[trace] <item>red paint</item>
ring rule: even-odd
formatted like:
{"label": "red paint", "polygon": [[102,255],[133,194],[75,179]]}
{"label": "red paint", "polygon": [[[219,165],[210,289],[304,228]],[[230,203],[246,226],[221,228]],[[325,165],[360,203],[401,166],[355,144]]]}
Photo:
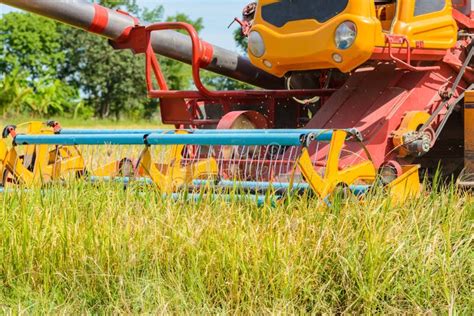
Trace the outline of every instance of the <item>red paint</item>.
{"label": "red paint", "polygon": [[210,64],[211,64],[214,52],[213,50],[213,46],[211,44],[201,40],[200,43],[201,41],[201,67],[206,67]]}
{"label": "red paint", "polygon": [[89,28],[89,31],[95,33],[102,34],[106,27],[107,27],[109,19],[108,10],[104,7],[101,6],[97,4],[94,4],[95,14],[91,24]]}
{"label": "red paint", "polygon": [[[421,49],[418,48],[410,50],[410,57],[412,61],[439,61],[443,59],[447,52],[447,50]],[[376,47],[371,57],[372,60],[393,60],[393,56],[400,59],[405,58],[408,54],[408,49],[404,47],[400,48],[392,47],[391,52],[390,52],[388,47]]]}
{"label": "red paint", "polygon": [[[147,35],[147,48],[146,53],[147,57],[146,70],[146,77],[149,95],[152,98],[223,98],[239,98],[244,99],[260,97],[265,98],[272,96],[277,97],[326,96],[330,95],[336,90],[326,89],[304,90],[255,90],[233,91],[209,91],[202,82],[200,74],[200,70],[212,61],[212,57],[211,53],[212,47],[207,43],[200,40],[196,31],[192,25],[180,22],[167,22],[165,23],[157,23],[146,27]],[[168,30],[171,29],[177,29],[186,31],[189,35],[192,41],[192,75],[197,91],[170,91],[164,88],[166,84],[159,68],[159,64],[156,56],[151,46],[151,32],[161,30]],[[153,83],[152,74],[154,74],[160,88],[160,90],[153,89]]]}
{"label": "red paint", "polygon": [[[406,111],[427,111],[431,113],[442,101],[439,94],[457,74],[450,66],[440,62],[438,71],[426,72],[414,72],[397,68],[391,63],[382,64],[373,69],[357,70],[344,86],[331,97],[306,128],[331,129],[357,128],[363,135],[365,145],[377,167],[390,160],[398,160],[391,141],[391,133],[398,128]],[[315,146],[311,149],[314,160],[322,160],[328,149],[320,146],[318,153]],[[347,150],[357,153],[363,153],[357,143],[348,147]],[[467,83],[462,82],[457,92],[460,93]]]}
{"label": "red paint", "polygon": [[457,23],[461,28],[472,29],[470,30],[474,29],[474,16],[472,12],[470,17],[455,9],[453,9],[453,16]]}
{"label": "red paint", "polygon": [[216,129],[232,129],[233,125],[239,118],[243,116],[245,117],[254,124],[256,129],[265,129],[269,128],[267,119],[261,113],[254,111],[232,111],[222,117]]}
{"label": "red paint", "polygon": [[[439,70],[439,66],[426,67],[412,66],[412,49],[408,40],[405,36],[389,35],[385,34],[386,41],[386,45],[388,50],[388,54],[391,60],[395,61],[399,67],[413,71],[435,71]],[[393,44],[406,45],[405,53],[406,53],[404,57],[399,57],[400,54],[399,49],[395,55]],[[425,44],[417,43],[417,48],[419,49]]]}
{"label": "red paint", "polygon": [[[122,10],[116,10],[116,12],[129,17],[133,20],[134,25],[129,27],[125,28],[122,33],[115,41],[120,43],[125,41],[130,38],[130,35],[132,31],[140,25],[140,23],[139,19],[133,16],[127,12]],[[136,41],[144,43],[143,42],[145,41],[145,37],[141,39],[135,39]],[[140,52],[144,52],[144,49],[143,51]]]}
{"label": "red paint", "polygon": [[111,41],[111,44],[114,49],[129,49],[135,54],[142,54],[146,53],[147,45],[147,34],[144,26],[136,26],[134,27],[126,28],[120,37],[114,41]]}

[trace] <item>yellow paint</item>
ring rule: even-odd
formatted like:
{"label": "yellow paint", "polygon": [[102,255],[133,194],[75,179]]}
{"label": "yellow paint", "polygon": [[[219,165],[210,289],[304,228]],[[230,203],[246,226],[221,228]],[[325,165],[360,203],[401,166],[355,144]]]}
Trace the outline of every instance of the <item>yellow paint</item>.
{"label": "yellow paint", "polygon": [[405,202],[407,198],[415,197],[419,195],[421,191],[420,189],[421,187],[419,180],[419,165],[407,165],[402,167],[403,174],[388,185],[389,192],[393,203],[398,204]]}
{"label": "yellow paint", "polygon": [[17,179],[20,183],[30,187],[36,185],[35,180],[33,173],[24,166],[23,165],[22,160],[18,155],[14,146],[8,152],[5,158],[4,163],[5,168]]}
{"label": "yellow paint", "polygon": [[165,162],[159,164],[160,168],[154,161],[150,150],[148,146],[141,154],[139,168],[142,169],[145,175],[149,176],[161,192],[168,193],[174,192],[181,187],[192,184],[192,180],[203,179],[216,178],[218,174],[218,164],[214,158],[210,158],[185,166],[182,163],[182,153],[185,146],[183,145],[173,145],[170,150],[170,154]]}
{"label": "yellow paint", "polygon": [[446,0],[446,6],[441,11],[430,13],[418,16],[414,16],[416,0],[403,0],[398,2],[397,7],[398,13],[393,23],[391,33],[393,34],[406,36],[412,47],[416,47],[418,43],[422,42],[424,48],[443,49],[448,49],[454,47],[456,43],[458,30],[457,25],[452,15],[452,1]]}
{"label": "yellow paint", "polygon": [[396,149],[397,147],[398,156],[402,158],[407,156],[411,153],[403,147],[404,143],[403,136],[407,133],[417,131],[419,127],[423,125],[430,119],[430,115],[426,112],[418,111],[411,111],[406,113],[399,128],[393,133],[393,144]]}
{"label": "yellow paint", "polygon": [[347,134],[345,131],[334,131],[333,137],[330,144],[330,148],[326,164],[326,169],[323,177],[315,170],[308,151],[305,147],[298,161],[298,165],[302,173],[306,180],[310,185],[313,191],[321,198],[325,198],[335,190],[337,186],[343,184],[349,186],[355,183],[359,180],[371,185],[375,181],[376,175],[376,171],[375,167],[371,161],[366,161],[342,170],[339,167],[340,155],[346,140]]}
{"label": "yellow paint", "polygon": [[[18,182],[30,186],[40,185],[49,181],[59,179],[65,176],[66,172],[73,171],[83,171],[85,168],[85,164],[80,152],[76,147],[72,146],[27,145],[23,146],[23,150],[20,155],[17,151],[17,147],[13,147],[9,149],[3,140],[3,145],[0,145],[0,158],[3,163],[2,168],[2,174],[5,169],[9,171]],[[34,121],[18,125],[16,130],[23,130],[28,134],[54,134],[53,130],[41,122]]]}
{"label": "yellow paint", "polygon": [[474,174],[474,91],[466,91],[465,94],[464,126],[465,130],[464,132],[465,144],[465,166],[467,174]]}
{"label": "yellow paint", "polygon": [[[249,56],[253,64],[262,69],[277,76],[281,77],[290,71],[298,71],[336,68],[344,72],[350,72],[370,59],[376,47],[386,47],[386,34],[405,36],[408,40],[411,47],[422,47],[432,49],[447,49],[453,47],[457,39],[457,27],[452,15],[452,4],[450,0],[446,0],[447,6],[441,11],[414,17],[415,0],[399,0],[395,11],[395,4],[376,8],[374,1],[358,0],[350,0],[348,5],[343,12],[324,23],[320,23],[315,20],[309,19],[289,22],[281,27],[277,27],[267,22],[262,18],[261,11],[262,6],[277,2],[279,0],[259,0],[255,20],[252,31],[258,31],[264,39],[266,51],[262,57],[257,58],[249,52]],[[358,34],[354,43],[349,49],[341,50],[336,47],[335,38],[335,32],[338,26],[345,21],[352,21],[357,27]],[[333,53],[339,54],[344,59],[340,63],[333,61]],[[386,17],[384,21],[379,20],[383,9]],[[267,65],[269,61],[273,65],[269,69]],[[394,43],[394,48],[401,45]]]}
{"label": "yellow paint", "polygon": [[468,90],[470,91],[465,91],[465,103],[467,104],[474,105],[474,90]]}

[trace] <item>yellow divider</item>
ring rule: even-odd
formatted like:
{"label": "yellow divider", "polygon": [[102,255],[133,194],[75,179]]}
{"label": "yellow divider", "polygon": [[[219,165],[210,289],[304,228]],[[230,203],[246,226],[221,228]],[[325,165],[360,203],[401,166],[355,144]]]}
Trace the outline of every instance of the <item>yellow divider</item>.
{"label": "yellow divider", "polygon": [[393,203],[397,204],[402,203],[408,198],[416,197],[420,194],[421,190],[421,185],[419,179],[419,165],[407,165],[402,167],[403,174],[388,185],[388,187]]}

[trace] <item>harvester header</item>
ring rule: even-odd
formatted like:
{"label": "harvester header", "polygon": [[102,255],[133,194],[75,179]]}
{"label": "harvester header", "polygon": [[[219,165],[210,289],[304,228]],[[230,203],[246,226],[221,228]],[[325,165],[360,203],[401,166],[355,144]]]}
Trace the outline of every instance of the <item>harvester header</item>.
{"label": "harvester header", "polygon": [[[250,59],[203,41],[191,24],[177,22],[143,23],[121,10],[114,11],[83,0],[61,1],[0,0],[6,4],[45,16],[108,38],[115,49],[130,49],[137,54],[145,54],[147,90],[150,97],[159,99],[163,124],[174,125],[174,129],[154,131],[94,131],[61,129],[57,123],[30,123],[20,128],[6,126],[0,153],[3,171],[3,184],[39,185],[66,180],[71,174],[88,180],[121,179],[128,183],[137,178],[167,193],[212,187],[228,188],[230,183],[237,183],[252,193],[277,187],[286,192],[305,188],[323,199],[340,190],[361,193],[375,186],[384,186],[395,192],[399,200],[419,192],[419,168],[428,179],[440,164],[447,175],[463,175],[462,186],[472,187],[473,161],[472,110],[474,83],[474,8],[472,0],[379,0],[289,1],[261,0],[245,7],[240,23],[243,35],[248,35]],[[167,84],[157,54],[191,64],[195,88],[188,91],[172,91]],[[266,89],[222,91],[209,90],[200,78],[202,68]],[[115,158],[105,165],[94,162],[96,147]],[[117,148],[126,147],[125,153]]]}

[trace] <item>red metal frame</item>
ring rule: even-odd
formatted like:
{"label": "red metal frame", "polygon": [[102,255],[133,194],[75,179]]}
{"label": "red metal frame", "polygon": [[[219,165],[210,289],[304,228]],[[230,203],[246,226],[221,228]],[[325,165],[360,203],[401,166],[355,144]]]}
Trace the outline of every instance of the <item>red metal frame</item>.
{"label": "red metal frame", "polygon": [[[201,79],[200,70],[208,65],[212,60],[212,46],[201,40],[193,26],[189,24],[180,22],[164,22],[150,25],[146,27],[137,27],[137,33],[130,37],[136,53],[146,53],[146,81],[149,97],[161,99],[161,105],[163,122],[168,124],[200,126],[205,125],[217,125],[220,119],[203,119],[201,113],[201,106],[213,104],[222,106],[223,117],[230,112],[235,110],[233,105],[245,106],[247,103],[250,107],[257,105],[264,111],[269,123],[269,127],[274,128],[277,100],[290,100],[294,97],[309,97],[320,96],[324,99],[334,93],[335,89],[291,90],[251,90],[229,91],[212,91],[205,87]],[[170,90],[163,74],[158,60],[151,44],[151,36],[154,31],[171,30],[182,30],[188,33],[192,42],[192,77],[197,90],[183,91]],[[296,118],[295,127],[299,127],[300,118]],[[153,86],[155,79],[158,87]],[[182,105],[186,108],[175,108]],[[295,104],[294,106],[302,106]]]}
{"label": "red metal frame", "polygon": [[[205,42],[200,40],[197,32],[191,24],[180,22],[162,22],[150,25],[146,27],[146,74],[146,78],[149,96],[153,98],[210,98],[208,99],[227,98],[252,99],[258,97],[280,97],[327,96],[332,94],[336,90],[328,89],[300,90],[251,90],[229,91],[212,91],[206,88],[201,79],[200,70],[211,62],[212,56],[212,48]],[[183,30],[187,32],[192,40],[192,75],[197,91],[177,91],[169,90],[164,77],[162,73],[155,53],[151,44],[151,36],[152,32],[162,30]],[[160,89],[158,90],[154,88],[152,74],[153,73]]]}
{"label": "red metal frame", "polygon": [[474,11],[472,12],[471,12],[470,16],[467,16],[461,12],[456,9],[453,9],[453,16],[457,23],[462,27],[467,29],[472,30],[474,29]]}
{"label": "red metal frame", "polygon": [[[148,26],[136,26],[130,32],[130,36],[123,42],[113,44],[119,48],[132,48],[135,53],[144,53],[146,57],[146,80],[149,97],[159,98],[162,111],[163,122],[168,124],[200,126],[207,125],[217,125],[220,119],[230,112],[258,108],[267,118],[269,122],[269,128],[274,128],[278,102],[285,101],[291,107],[295,106],[298,113],[303,109],[303,105],[291,102],[292,98],[311,97],[318,96],[322,97],[322,104],[334,93],[335,89],[295,90],[255,90],[233,91],[211,91],[203,83],[201,79],[200,70],[211,63],[213,54],[212,46],[199,39],[198,34],[192,25],[179,22],[155,23]],[[161,70],[159,62],[151,44],[152,32],[171,29],[185,31],[189,36],[192,43],[192,77],[197,90],[185,91],[170,90],[165,78]],[[374,50],[372,59],[395,61],[400,68],[412,71],[439,72],[442,63],[451,64],[445,60],[450,50],[442,50],[424,49],[422,41],[412,48],[406,38],[402,36],[386,35],[386,47],[379,47]],[[222,116],[211,118],[202,114],[203,105],[221,107]],[[422,67],[411,64],[418,61],[435,61],[435,66]],[[295,127],[300,127],[304,114],[296,114]],[[339,111],[341,106],[335,106]],[[327,107],[321,113],[328,111]],[[157,87],[153,84],[156,80]],[[394,47],[395,44],[402,47]],[[456,9],[454,14],[456,18]]]}
{"label": "red metal frame", "polygon": [[[128,37],[112,42],[113,47],[117,49],[130,49],[136,54],[146,54],[146,81],[149,97],[160,99],[161,114],[163,123],[179,126],[191,126],[218,125],[219,119],[215,118],[203,118],[201,109],[204,105],[214,105],[221,108],[222,116],[232,111],[238,111],[258,108],[267,118],[269,123],[269,128],[274,128],[276,119],[276,108],[281,101],[285,101],[290,107],[296,107],[297,113],[304,113],[300,110],[302,106],[296,102],[292,102],[292,97],[309,97],[320,96],[323,103],[328,97],[334,93],[335,89],[295,90],[255,90],[233,91],[209,91],[201,81],[200,70],[205,67],[211,62],[213,53],[211,45],[204,41],[200,40],[197,33],[192,25],[179,22],[155,23],[146,27],[138,25],[127,30]],[[185,91],[175,91],[170,89],[161,70],[160,65],[151,45],[151,36],[154,31],[170,29],[184,30],[188,33],[192,41],[192,75],[197,90]],[[299,115],[295,120],[294,127],[301,127]],[[154,87],[154,80],[159,87]]]}
{"label": "red metal frame", "polygon": [[[414,66],[412,64],[412,60],[423,61],[440,61],[447,54],[447,50],[441,50],[423,49],[423,45],[421,42],[414,50],[410,45],[408,39],[404,36],[386,34],[385,47],[378,47],[375,49],[371,59],[378,60],[394,60],[400,68],[406,69],[412,71],[435,71],[441,68],[438,66],[430,66],[426,67]],[[392,47],[393,44],[403,45],[400,47]]]}

